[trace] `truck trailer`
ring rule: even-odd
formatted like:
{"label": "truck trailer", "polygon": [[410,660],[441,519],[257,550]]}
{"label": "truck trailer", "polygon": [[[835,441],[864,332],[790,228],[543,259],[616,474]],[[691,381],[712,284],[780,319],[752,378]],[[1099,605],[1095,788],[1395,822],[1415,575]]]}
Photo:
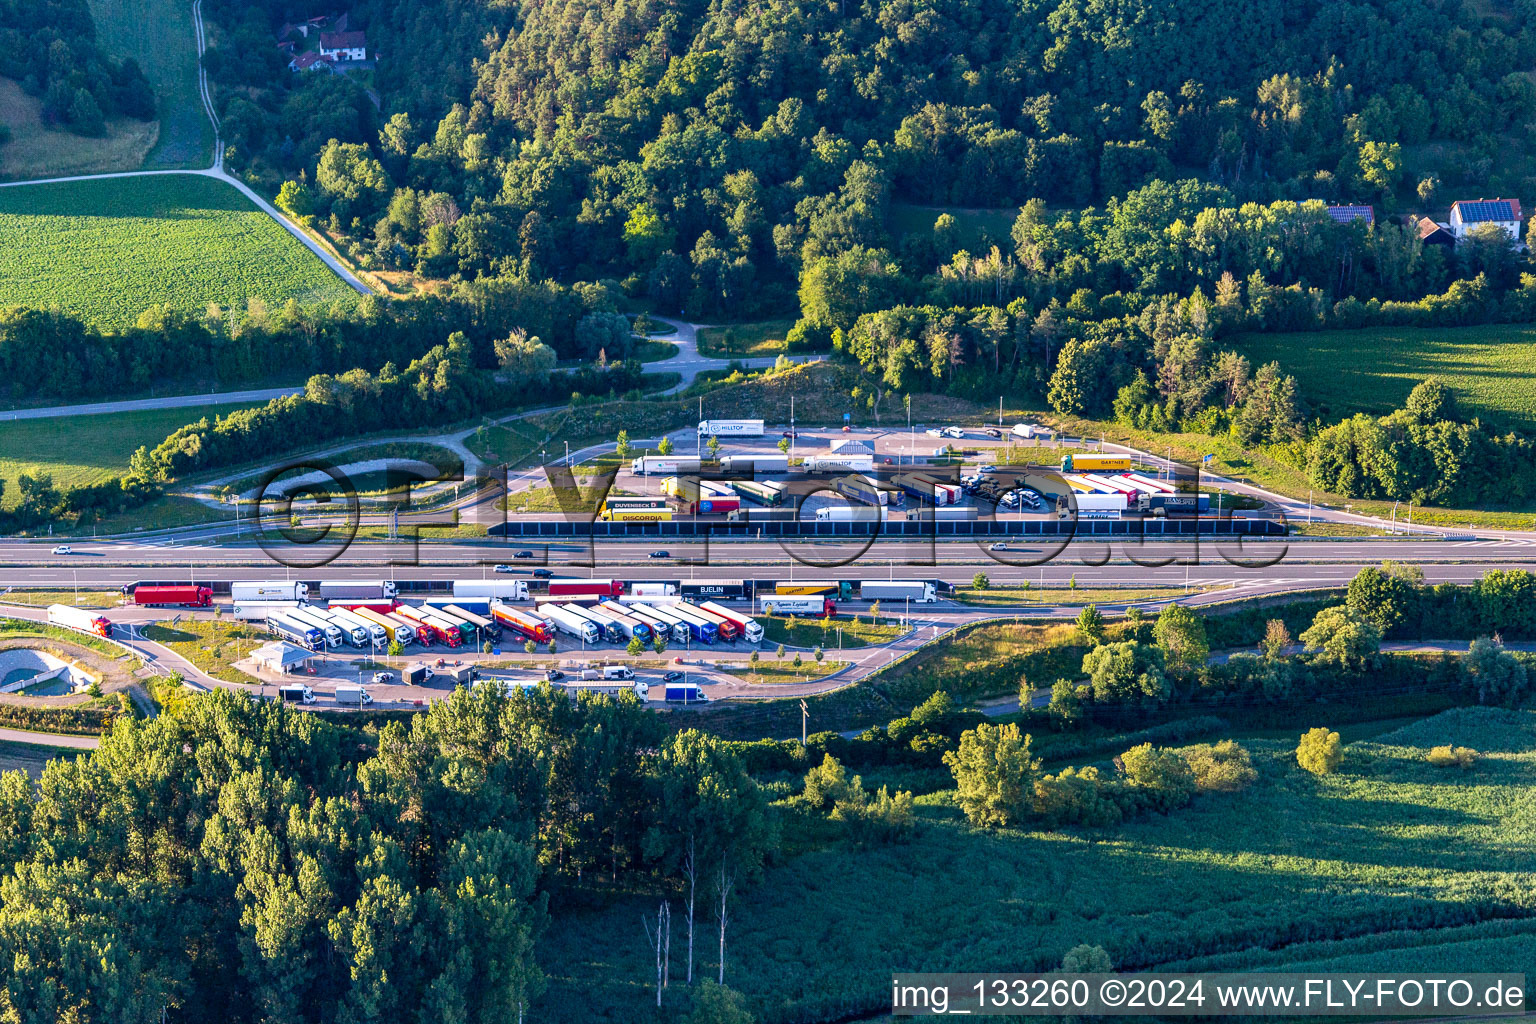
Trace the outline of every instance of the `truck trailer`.
{"label": "truck trailer", "polygon": [[334,695],[336,703],[359,706],[373,703],[373,698],[367,690],[360,686],[343,684],[336,686]]}
{"label": "truck trailer", "polygon": [[539,615],[553,624],[557,630],[587,643],[595,644],[601,640],[600,630],[597,624],[583,616],[571,613],[568,607],[552,604],[540,604],[536,610]]}
{"label": "truck trailer", "polygon": [[724,456],[720,459],[722,468],[728,472],[751,472],[756,474],[773,473],[787,473],[789,468],[789,457],[785,454],[734,454]]}
{"label": "truck trailer", "polygon": [[51,624],[103,637],[110,638],[112,633],[112,623],[105,617],[96,612],[59,604],[47,606],[47,621]]}
{"label": "truck trailer", "polygon": [[370,647],[376,644],[387,644],[387,637],[381,627],[360,618],[346,609],[338,607],[325,609],[331,620],[341,627],[352,645],[359,647]]}
{"label": "truck trailer", "polygon": [[231,615],[235,618],[244,621],[263,622],[275,614],[282,614],[301,606],[297,602],[287,601],[275,601],[273,602],[245,602],[237,603],[231,606]]}
{"label": "truck trailer", "polygon": [[352,614],[383,629],[387,635],[386,643],[391,642],[407,645],[416,639],[417,633],[415,626],[401,621],[391,614],[377,611],[366,607],[358,607],[350,610]]}
{"label": "truck trailer", "polygon": [[650,509],[626,509],[612,510],[606,508],[598,514],[598,519],[605,522],[671,522],[673,517],[673,510],[669,507]]}
{"label": "truck trailer", "polygon": [[723,619],[733,624],[741,638],[752,644],[760,643],[764,637],[764,629],[754,619],[742,613],[713,602],[705,602],[697,606],[702,610],[710,613],[718,619]]}
{"label": "truck trailer", "polygon": [[397,585],[392,581],[321,581],[319,585],[320,597],[329,603],[346,602],[367,602],[388,600],[393,601],[398,595]]}
{"label": "truck trailer", "polygon": [[685,598],[721,601],[730,600],[751,600],[753,589],[750,581],[738,580],[693,580],[681,581],[678,585],[678,592]]}
{"label": "truck trailer", "polygon": [[596,608],[618,623],[625,639],[637,639],[643,642],[649,642],[652,635],[650,628],[645,622],[631,615],[625,606],[613,601],[601,601]]}
{"label": "truck trailer", "polygon": [[840,455],[810,456],[803,461],[802,468],[806,473],[868,473],[874,470],[875,459],[873,455],[851,455]]}
{"label": "truck trailer", "polygon": [[300,606],[284,614],[284,617],[313,626],[321,631],[326,647],[331,648],[339,647],[347,639],[340,626],[331,620],[329,616],[306,606]]}
{"label": "truck trailer", "polygon": [[492,618],[499,622],[503,627],[526,639],[530,639],[539,644],[546,644],[553,638],[550,627],[542,619],[521,610],[512,608],[504,604],[493,604],[491,608]]}
{"label": "truck trailer", "polygon": [[456,625],[447,623],[423,608],[401,605],[396,610],[395,614],[399,617],[415,624],[423,644],[442,643],[453,649],[463,645],[463,639]]}
{"label": "truck trailer", "polygon": [[677,607],[679,611],[697,616],[716,625],[718,638],[727,642],[734,642],[741,636],[741,631],[734,619],[714,613],[704,608],[681,601]]}
{"label": "truck trailer", "polygon": [[525,601],[529,599],[528,581],[522,580],[455,580],[452,584],[451,594],[456,599],[463,599],[489,601],[493,599],[505,601]]}
{"label": "truck trailer", "polygon": [[621,641],[622,635],[617,624],[604,614],[594,612],[592,608],[580,604],[574,601],[558,602],[559,607],[571,614],[581,617],[593,623],[598,629],[604,642],[617,643]]}
{"label": "truck trailer", "polygon": [[707,419],[699,422],[697,430],[700,435],[722,437],[762,437],[764,433],[764,421],[760,419]]}
{"label": "truck trailer", "polygon": [[688,627],[691,639],[706,644],[714,644],[719,638],[719,627],[713,620],[707,619],[684,607],[679,603],[669,607],[668,612],[684,622]]}
{"label": "truck trailer", "polygon": [[859,590],[861,599],[868,601],[884,600],[909,600],[915,603],[932,603],[936,601],[936,588],[932,582],[916,581],[887,581],[867,580],[861,582]]}
{"label": "truck trailer", "polygon": [[278,615],[268,619],[266,625],[268,632],[284,640],[311,651],[319,651],[324,649],[326,643],[324,635],[321,629],[306,622],[293,618],[288,615]]}
{"label": "truck trailer", "polygon": [[501,635],[501,627],[491,618],[457,604],[444,604],[430,603],[433,608],[440,608],[442,612],[474,627],[477,631],[479,640],[498,640]]}
{"label": "truck trailer", "polygon": [[830,598],[820,595],[776,595],[762,598],[764,611],[771,615],[806,615],[831,617],[836,614],[836,605]]}
{"label": "truck trailer", "polygon": [[231,599],[233,603],[292,602],[302,603],[307,601],[309,592],[307,584],[301,582],[285,581],[273,582],[235,582],[231,584]]}
{"label": "truck trailer", "polygon": [[671,456],[647,456],[633,459],[631,463],[631,473],[635,475],[678,474],[697,473],[702,470],[703,460],[696,458],[682,458]]}
{"label": "truck trailer", "polygon": [[739,495],[766,507],[774,507],[782,505],[785,497],[785,489],[783,485],[773,481],[732,481],[732,486]]}
{"label": "truck trailer", "polygon": [[551,597],[580,598],[608,598],[617,599],[624,593],[626,584],[622,580],[602,579],[561,578],[548,580],[548,592]]}
{"label": "truck trailer", "polygon": [[774,594],[779,595],[823,595],[845,600],[851,599],[853,594],[853,582],[846,580],[831,580],[829,581],[779,581],[774,586]]}
{"label": "truck trailer", "polygon": [[212,604],[212,588],[193,585],[174,585],[170,586],[148,585],[139,585],[134,588],[132,595],[134,604],[140,606],[162,606],[207,607]]}
{"label": "truck trailer", "polygon": [[654,635],[658,635],[672,641],[682,643],[687,641],[691,635],[688,624],[678,617],[665,605],[653,605],[642,603],[631,603],[626,605],[631,614],[645,622],[650,626]]}
{"label": "truck trailer", "polygon": [[832,506],[815,509],[815,521],[820,522],[851,522],[868,523],[888,521],[889,517],[889,508],[882,506],[859,505],[861,506]]}
{"label": "truck trailer", "polygon": [[1063,473],[1131,472],[1133,460],[1130,456],[1095,454],[1064,455],[1060,467]]}
{"label": "truck trailer", "polygon": [[873,481],[861,476],[851,474],[832,481],[832,489],[866,505],[884,507],[903,504],[905,495],[900,491],[890,491],[882,489]]}

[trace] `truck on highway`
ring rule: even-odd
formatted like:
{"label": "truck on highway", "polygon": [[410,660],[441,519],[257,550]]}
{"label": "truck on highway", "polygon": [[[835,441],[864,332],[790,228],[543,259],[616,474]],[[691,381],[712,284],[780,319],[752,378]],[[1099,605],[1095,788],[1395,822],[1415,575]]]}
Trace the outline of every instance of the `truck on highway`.
{"label": "truck on highway", "polygon": [[399,617],[415,624],[423,644],[442,643],[451,648],[462,647],[463,638],[456,625],[449,624],[423,608],[401,605],[393,613]]}
{"label": "truck on highway", "polygon": [[872,480],[858,475],[851,474],[832,481],[832,489],[866,505],[883,507],[902,504],[905,496],[902,491],[890,491],[882,489]]}
{"label": "truck on highway", "polygon": [[526,639],[530,639],[539,644],[546,644],[553,638],[551,629],[543,619],[507,605],[498,603],[491,606],[492,618],[499,622],[503,627]]}
{"label": "truck on highway", "polygon": [[285,703],[293,703],[310,704],[315,703],[317,698],[309,686],[301,684],[279,685],[278,690],[279,699]]}
{"label": "truck on highway", "polygon": [[801,467],[807,473],[866,473],[874,471],[875,457],[871,455],[847,454],[849,455],[833,454],[807,457]]}
{"label": "truck on highway", "polygon": [[560,578],[548,580],[548,592],[551,597],[578,598],[618,598],[624,593],[626,585],[622,580],[606,579]]}
{"label": "truck on highway", "polygon": [[936,601],[936,588],[934,583],[921,581],[891,581],[866,580],[861,582],[859,588],[860,598],[867,601],[909,600],[915,603],[932,603]]}
{"label": "truck on highway", "polygon": [[718,638],[727,642],[735,642],[741,635],[741,629],[733,619],[713,613],[701,607],[685,602],[680,602],[677,607],[680,612],[692,614],[716,625]]}
{"label": "truck on highway", "polygon": [[333,621],[345,629],[353,645],[363,647],[371,647],[375,645],[387,645],[389,638],[382,626],[364,619],[347,608],[334,607],[327,609]]}
{"label": "truck on highway", "polygon": [[504,601],[526,601],[529,597],[528,581],[523,580],[455,580],[452,584],[451,594],[454,598],[487,601],[494,599]]}
{"label": "truck on highway", "polygon": [[370,603],[374,601],[392,601],[398,597],[397,585],[392,581],[378,580],[380,581],[321,581],[319,585],[320,597],[330,603],[347,602]]}
{"label": "truck on highway", "polygon": [[764,433],[764,421],[760,419],[707,419],[699,422],[697,430],[700,435],[722,437],[762,437]]}
{"label": "truck on highway", "polygon": [[322,630],[304,621],[292,618],[288,615],[278,615],[268,619],[266,625],[268,632],[284,640],[311,651],[319,651],[324,649],[326,642]]}
{"label": "truck on highway", "polygon": [[586,619],[596,625],[604,641],[612,643],[621,642],[622,636],[617,624],[607,616],[588,607],[572,601],[570,602],[561,602],[559,606],[569,613]]}
{"label": "truck on highway", "polygon": [[417,632],[415,627],[396,618],[392,614],[381,612],[365,607],[358,607],[350,610],[352,614],[381,628],[387,635],[385,643],[393,642],[406,645],[416,640]]}
{"label": "truck on highway", "polygon": [[686,642],[691,634],[687,624],[673,614],[666,605],[653,605],[642,603],[626,603],[629,613],[644,622],[651,628],[653,636],[660,636],[669,641]]}
{"label": "truck on highway", "polygon": [[601,601],[596,608],[618,623],[625,639],[638,639],[644,642],[649,642],[652,636],[650,628],[646,623],[630,614],[627,607],[614,601]]}
{"label": "truck on highway", "polygon": [[720,461],[723,469],[729,472],[751,472],[756,474],[775,473],[787,473],[789,469],[789,456],[785,454],[736,454],[723,456]]}
{"label": "truck on highway", "polygon": [[822,595],[845,600],[851,599],[853,595],[853,582],[848,580],[812,580],[810,581],[780,581],[775,584],[773,590],[775,595]]}
{"label": "truck on highway", "polygon": [[105,617],[96,612],[58,604],[48,606],[46,611],[48,623],[107,638],[112,636],[112,623]]}
{"label": "truck on highway", "polygon": [[335,687],[335,703],[362,706],[373,703],[373,698],[369,692],[361,686],[341,684]]}
{"label": "truck on highway", "polygon": [[164,606],[207,607],[212,604],[212,588],[193,585],[138,585],[133,590],[132,596],[135,606]]}
{"label": "truck on highway", "polygon": [[668,612],[682,621],[687,625],[692,640],[707,644],[714,644],[719,638],[719,628],[715,621],[703,617],[678,603],[669,607]]}
{"label": "truck on highway", "polygon": [[776,595],[763,596],[762,602],[764,610],[769,615],[806,615],[831,617],[836,614],[836,603],[824,595]]}
{"label": "truck on highway", "polygon": [[536,608],[537,614],[553,624],[556,629],[587,643],[595,644],[601,640],[601,632],[597,624],[581,615],[572,613],[568,607],[552,604],[541,604]]}
{"label": "truck on highway", "polygon": [[889,520],[889,508],[882,506],[859,505],[861,506],[832,506],[815,509],[815,521],[820,522],[844,522],[870,523]]}
{"label": "truck on highway", "polygon": [[672,456],[647,456],[634,459],[631,463],[631,472],[636,475],[676,474],[697,473],[702,470],[703,460],[696,458],[683,458]]}
{"label": "truck on highway", "polygon": [[697,684],[685,683],[668,683],[665,687],[665,695],[664,699],[668,702],[678,702],[687,703],[706,702],[708,699]]}
{"label": "truck on highway", "polygon": [[231,599],[233,603],[292,602],[302,603],[308,600],[308,587],[306,583],[289,581],[275,581],[273,582],[235,582],[231,584]]}
{"label": "truck on highway", "polygon": [[714,602],[704,602],[697,607],[717,618],[730,622],[735,628],[739,637],[753,644],[761,643],[764,636],[764,629],[754,619],[738,611],[734,611]]}
{"label": "truck on highway", "polygon": [[332,621],[330,617],[306,606],[300,606],[283,614],[286,618],[312,626],[320,631],[326,647],[333,648],[341,646],[347,638],[339,625]]}
{"label": "truck on highway", "polygon": [[706,580],[682,580],[678,585],[678,592],[685,598],[721,601],[730,600],[751,600],[753,589],[750,581],[738,579],[728,580]]}

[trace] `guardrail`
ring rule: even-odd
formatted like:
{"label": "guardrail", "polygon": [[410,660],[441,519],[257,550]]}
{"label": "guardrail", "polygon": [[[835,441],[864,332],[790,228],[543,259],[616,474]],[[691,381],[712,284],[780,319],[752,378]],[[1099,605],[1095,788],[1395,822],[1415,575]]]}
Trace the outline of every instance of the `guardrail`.
{"label": "guardrail", "polygon": [[1286,536],[1286,524],[1266,519],[1208,517],[1197,519],[1163,518],[1124,520],[1026,520],[835,522],[794,520],[757,522],[697,521],[630,523],[542,520],[518,520],[494,524],[487,529],[489,537],[544,538],[647,539],[708,537],[714,540],[773,538],[860,538],[882,536],[895,538],[1092,537],[1105,536],[1186,537],[1200,535],[1239,536]]}

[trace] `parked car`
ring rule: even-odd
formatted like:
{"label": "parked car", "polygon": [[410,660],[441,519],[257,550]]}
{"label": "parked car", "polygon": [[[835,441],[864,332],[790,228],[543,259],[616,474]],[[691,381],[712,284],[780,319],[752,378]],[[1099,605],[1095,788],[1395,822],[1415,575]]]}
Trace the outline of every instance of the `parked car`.
{"label": "parked car", "polygon": [[57,555],[68,555],[72,554],[72,548],[68,545],[57,545],[52,550],[52,554]]}
{"label": "parked car", "polygon": [[666,550],[657,550],[649,553],[648,557],[652,559],[665,559],[670,558],[670,553]]}
{"label": "parked car", "polygon": [[962,428],[952,426],[943,429],[941,433],[947,437],[955,439],[960,439],[965,437],[965,433]]}
{"label": "parked car", "polygon": [[990,438],[1001,439],[1002,433],[998,428],[983,428],[983,433]]}
{"label": "parked car", "polygon": [[532,571],[532,577],[542,579],[551,578],[553,575],[552,571],[546,568],[537,568]]}
{"label": "parked car", "polygon": [[555,682],[565,678],[565,673],[557,669],[550,669],[546,672],[545,679],[550,682]]}
{"label": "parked car", "polygon": [[941,438],[944,436],[942,431],[937,428],[930,428],[925,430],[924,435],[935,438]]}
{"label": "parked car", "polygon": [[383,671],[375,672],[370,678],[370,683],[374,685],[378,685],[387,683],[391,681],[393,677],[390,672]]}
{"label": "parked car", "polygon": [[665,682],[678,682],[685,678],[684,672],[673,670],[665,673],[663,678]]}

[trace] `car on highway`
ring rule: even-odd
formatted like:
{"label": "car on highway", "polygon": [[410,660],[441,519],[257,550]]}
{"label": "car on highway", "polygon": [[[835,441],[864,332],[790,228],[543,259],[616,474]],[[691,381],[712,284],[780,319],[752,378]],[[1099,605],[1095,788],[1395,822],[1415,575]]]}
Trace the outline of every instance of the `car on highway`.
{"label": "car on highway", "polygon": [[389,672],[380,671],[382,672],[375,672],[370,678],[371,685],[379,685],[391,682],[394,676]]}
{"label": "car on highway", "polygon": [[666,559],[670,558],[670,552],[666,550],[657,550],[649,553],[648,557],[652,559]]}
{"label": "car on highway", "polygon": [[524,560],[534,558],[534,553],[532,550],[524,549],[516,552],[513,556],[515,560]]}
{"label": "car on highway", "polygon": [[515,571],[512,566],[505,564],[498,564],[494,566],[493,571],[497,573],[510,573]]}
{"label": "car on highway", "polygon": [[546,568],[537,568],[532,571],[532,577],[542,579],[551,578],[553,575],[552,571]]}
{"label": "car on highway", "polygon": [[1006,542],[997,542],[992,544],[988,548],[989,551],[1006,551],[1011,549]]}
{"label": "car on highway", "polygon": [[72,554],[72,548],[68,545],[57,545],[52,550],[52,554],[57,555],[68,555]]}
{"label": "car on highway", "polygon": [[673,670],[665,673],[663,677],[664,682],[677,682],[682,680],[686,677],[682,671]]}

